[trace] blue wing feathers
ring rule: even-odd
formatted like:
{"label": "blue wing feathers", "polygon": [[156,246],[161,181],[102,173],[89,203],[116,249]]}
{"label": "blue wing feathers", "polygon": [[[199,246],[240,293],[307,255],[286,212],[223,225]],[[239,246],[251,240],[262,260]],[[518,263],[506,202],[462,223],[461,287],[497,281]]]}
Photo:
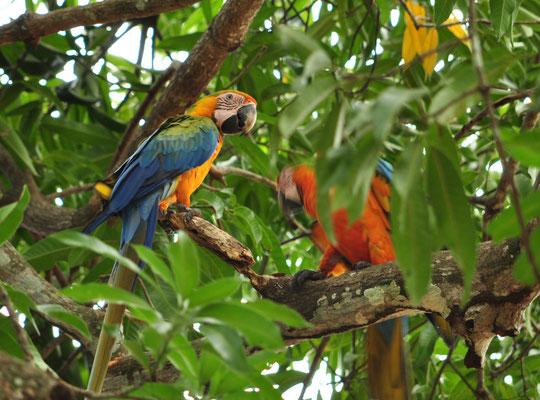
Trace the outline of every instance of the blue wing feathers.
{"label": "blue wing feathers", "polygon": [[386,161],[380,158],[376,167],[376,173],[383,176],[384,178],[390,182],[392,181],[393,175],[393,168],[391,164]]}

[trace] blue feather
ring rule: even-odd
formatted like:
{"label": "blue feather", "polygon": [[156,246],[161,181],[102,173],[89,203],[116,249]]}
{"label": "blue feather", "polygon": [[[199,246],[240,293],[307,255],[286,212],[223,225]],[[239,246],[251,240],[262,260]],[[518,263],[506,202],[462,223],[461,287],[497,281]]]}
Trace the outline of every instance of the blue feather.
{"label": "blue feather", "polygon": [[216,151],[219,138],[219,132],[213,121],[209,118],[188,116],[183,116],[169,120],[140,145],[137,149],[113,174],[116,179],[108,204],[102,210],[84,229],[83,233],[89,233],[112,215],[118,214],[122,215],[123,225],[121,239],[121,250],[125,251],[125,245],[131,241],[137,233],[145,229],[145,246],[151,247],[156,228],[159,202],[170,194],[170,189],[177,177],[185,172],[201,165],[209,159]]}

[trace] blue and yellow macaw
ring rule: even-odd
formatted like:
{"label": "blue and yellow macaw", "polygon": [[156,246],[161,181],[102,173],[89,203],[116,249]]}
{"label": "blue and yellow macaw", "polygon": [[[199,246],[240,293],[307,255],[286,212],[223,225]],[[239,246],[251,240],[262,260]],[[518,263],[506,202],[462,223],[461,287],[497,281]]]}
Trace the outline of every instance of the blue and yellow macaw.
{"label": "blue and yellow macaw", "polygon": [[[131,243],[139,243],[151,248],[155,232],[159,210],[166,210],[171,203],[176,203],[184,207],[190,207],[190,196],[200,185],[209,171],[222,146],[224,134],[247,132],[254,126],[256,119],[256,102],[251,96],[238,91],[226,90],[199,100],[182,115],[168,119],[148,138],[142,142],[135,152],[108,178],[96,184],[95,189],[105,202],[103,210],[83,229],[83,233],[90,233],[111,216],[118,215],[122,218],[122,230],[120,244],[120,253],[127,256],[143,268],[144,263],[139,261],[135,252],[127,246]],[[89,379],[88,390],[99,393],[103,384],[115,339],[102,328]],[[136,278],[136,273],[121,265],[115,264],[108,284],[129,291],[133,288]],[[103,325],[121,324],[126,306],[119,304],[108,304]]]}
{"label": "blue and yellow macaw", "polygon": [[[332,276],[337,276],[354,268],[363,268],[372,264],[381,264],[395,259],[394,247],[390,236],[390,183],[393,173],[393,167],[387,162],[380,159],[373,177],[364,210],[360,218],[350,223],[345,207],[332,212],[332,222],[336,243],[331,245],[320,222],[316,204],[317,188],[314,170],[310,167],[303,165],[282,169],[277,182],[279,204],[285,214],[291,214],[304,208],[309,215],[317,220],[310,236],[318,248],[324,248],[323,255],[317,271],[307,270],[300,271],[292,280],[293,287],[298,287],[307,279],[322,279]],[[402,400],[411,398],[409,363],[403,337],[407,330],[407,317],[385,321],[367,328],[367,351],[368,384],[371,398],[382,400]],[[453,342],[453,337],[445,320],[439,316],[431,316],[444,339]]]}

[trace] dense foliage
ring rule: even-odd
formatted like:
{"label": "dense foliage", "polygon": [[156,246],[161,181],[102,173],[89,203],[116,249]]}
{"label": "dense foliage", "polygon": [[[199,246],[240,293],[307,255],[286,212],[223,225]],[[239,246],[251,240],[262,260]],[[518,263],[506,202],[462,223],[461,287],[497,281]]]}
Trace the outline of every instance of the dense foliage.
{"label": "dense foliage", "polygon": [[[438,32],[437,62],[431,77],[418,56],[405,65],[401,62],[405,28],[405,3],[392,0],[356,1],[267,0],[250,27],[245,43],[231,54],[206,90],[211,92],[230,87],[247,92],[258,100],[259,123],[248,136],[227,137],[217,164],[239,167],[275,181],[282,167],[303,162],[315,165],[320,188],[319,207],[326,225],[332,208],[346,206],[353,217],[359,215],[378,157],[394,164],[392,234],[411,298],[420,300],[429,281],[431,252],[451,248],[469,284],[474,272],[476,244],[490,236],[500,240],[524,234],[514,209],[520,210],[525,223],[539,216],[538,176],[540,164],[540,129],[522,126],[526,113],[540,110],[539,96],[540,4],[534,1],[496,0],[475,2],[476,23],[464,27],[477,36],[462,41],[443,24],[452,12],[463,21],[469,21],[469,3],[463,0],[424,2],[426,17],[417,21]],[[59,207],[81,209],[93,195],[88,185],[65,196],[61,192],[104,178],[125,129],[159,74],[175,60],[183,61],[222,5],[222,0],[207,0],[184,9],[139,20],[76,28],[44,37],[37,43],[16,42],[0,46],[0,144],[22,169],[30,171],[40,192]],[[150,307],[139,284],[133,296],[124,296],[134,318],[125,320],[124,344],[143,365],[149,366],[147,351],[162,364],[167,360],[181,370],[181,378],[175,383],[148,383],[130,394],[154,398],[220,398],[276,398],[297,384],[284,398],[297,398],[321,340],[307,341],[285,349],[275,319],[293,325],[302,324],[297,315],[260,299],[249,283],[218,257],[195,245],[184,235],[169,236],[159,229],[152,253],[140,248],[149,265],[143,279]],[[243,176],[225,175],[225,183],[209,177],[191,200],[206,218],[249,247],[257,261],[253,268],[260,273],[290,273],[317,267],[321,254],[306,237],[292,240],[300,232],[281,215],[273,189]],[[98,242],[89,242],[72,231],[41,237],[27,224],[18,228],[29,197],[25,190],[19,203],[0,208],[0,241],[9,240],[43,276],[82,303],[113,297],[101,283],[112,267],[111,249]],[[477,371],[464,367],[465,344],[459,341],[448,362],[448,349],[423,316],[413,316],[407,338],[414,374],[414,398],[473,398]],[[538,335],[539,306],[534,302],[518,338],[497,338],[489,346],[484,385],[497,399],[538,398],[540,357],[533,344]],[[306,398],[367,399],[362,330],[334,335],[325,346]],[[35,349],[64,380],[82,387],[87,379],[89,359],[78,343],[68,339],[43,318],[28,310],[36,306],[24,295],[8,289]],[[0,314],[1,350],[19,358],[23,355],[7,317]],[[27,9],[42,12],[75,6],[78,1],[26,0]],[[516,277],[530,284],[537,281],[531,260],[522,254],[516,265]],[[103,225],[95,236],[117,249],[121,223]],[[527,237],[533,260],[540,267],[540,228]],[[501,176],[512,161],[507,155],[519,161],[512,184],[501,185]],[[86,330],[80,319],[54,308],[41,309]],[[8,193],[14,184],[5,168],[0,178],[2,192]],[[504,200],[498,204],[487,201],[502,188]],[[246,357],[245,343],[262,349]],[[336,188],[331,206],[327,194],[331,187]],[[299,221],[306,227],[312,221],[300,214]]]}

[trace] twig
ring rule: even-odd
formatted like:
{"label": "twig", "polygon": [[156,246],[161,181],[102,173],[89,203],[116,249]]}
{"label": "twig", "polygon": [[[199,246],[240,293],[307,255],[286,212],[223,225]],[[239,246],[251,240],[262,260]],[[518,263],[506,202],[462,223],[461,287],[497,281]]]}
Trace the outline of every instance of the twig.
{"label": "twig", "polygon": [[494,378],[499,376],[509,369],[514,364],[518,361],[523,359],[528,353],[531,349],[540,335],[540,331],[537,331],[533,338],[531,340],[528,344],[515,359],[510,360],[506,363],[497,369],[492,372],[491,374]]}
{"label": "twig", "polygon": [[419,24],[416,20],[415,16],[411,11],[406,4],[404,0],[400,0],[400,2],[404,8],[405,12],[408,14],[412,21],[416,30],[420,29],[419,28]]}
{"label": "twig", "polygon": [[485,385],[485,372],[484,365],[483,365],[478,369],[477,374],[477,387],[476,392],[477,398],[483,399],[486,398],[489,400],[495,400],[493,396],[489,391]]}
{"label": "twig", "polygon": [[465,385],[470,389],[473,394],[473,395],[477,393],[476,392],[475,390],[465,377],[454,364],[450,359],[449,364],[460,378]]}
{"label": "twig", "polygon": [[219,166],[213,165],[210,170],[212,177],[218,180],[222,180],[223,176],[228,174],[240,176],[253,181],[260,183],[269,187],[274,190],[276,190],[276,186],[275,182],[267,178],[249,171],[240,168],[229,166]]}
{"label": "twig", "polygon": [[357,91],[354,92],[355,95],[362,93],[367,89],[370,83],[373,79],[373,76],[378,59],[378,55],[376,49],[378,36],[380,32],[380,10],[381,9],[377,8],[376,21],[375,33],[373,62],[371,66],[370,73],[362,87]]}
{"label": "twig", "polygon": [[43,360],[47,359],[48,357],[56,347],[64,341],[67,337],[67,335],[63,332],[61,332],[59,336],[50,341],[40,352],[40,354]]}
{"label": "twig", "polygon": [[139,283],[145,297],[150,306],[153,310],[157,310],[156,309],[151,299],[143,281],[139,276],[137,279],[138,283]]}
{"label": "twig", "polygon": [[238,82],[242,77],[253,65],[266,51],[268,47],[264,44],[260,49],[258,53],[252,58],[233,80],[226,86],[222,89],[227,89],[232,87],[238,83]]}
{"label": "twig", "polygon": [[[477,114],[465,124],[455,136],[455,140],[457,141],[465,137],[472,128],[475,125],[481,120],[489,113],[486,107],[481,112]],[[533,94],[531,90],[527,90],[521,92],[509,95],[497,100],[498,101],[493,102],[493,107],[497,108],[515,101],[520,100],[529,96]]]}
{"label": "twig", "polygon": [[452,346],[449,350],[447,357],[440,368],[437,374],[433,383],[433,387],[430,395],[429,400],[431,400],[434,398],[435,392],[441,377],[442,373],[448,364],[450,363],[453,352],[456,347],[457,346]]}
{"label": "twig", "polygon": [[78,347],[72,353],[61,366],[58,370],[57,372],[58,376],[62,377],[66,371],[76,358],[82,351],[83,347]]}
{"label": "twig", "polygon": [[520,362],[520,368],[522,377],[523,385],[523,394],[525,399],[528,400],[529,400],[529,398],[527,394],[527,389],[526,378],[524,370],[524,366],[523,359],[521,359]]}
{"label": "twig", "polygon": [[306,233],[302,232],[301,234],[288,239],[283,240],[280,244],[283,246],[284,245],[288,243],[302,238],[310,236],[309,235],[309,233]]}
{"label": "twig", "polygon": [[303,382],[303,387],[298,400],[302,400],[304,396],[305,392],[311,381],[314,375],[323,356],[324,350],[330,339],[330,336],[327,336],[322,339],[320,344],[317,349],[316,353],[310,367],[310,369]]}
{"label": "twig", "polygon": [[59,264],[55,264],[52,270],[52,271],[54,275],[57,279],[61,287],[64,288],[70,285],[69,284],[63,273],[60,269],[58,265]]}
{"label": "twig", "polygon": [[363,18],[360,22],[352,36],[351,44],[349,48],[348,59],[352,58],[353,49],[356,39],[360,31],[367,19],[370,14],[371,9],[373,5],[373,0],[370,0],[369,4],[367,8],[366,13]]}
{"label": "twig", "polygon": [[466,91],[461,93],[460,95],[456,97],[451,100],[446,104],[439,109],[434,112],[429,114],[429,116],[434,117],[443,112],[456,103],[465,98],[473,94],[478,91],[478,87],[476,86]]}
{"label": "twig", "polygon": [[3,284],[0,283],[0,300],[7,309],[9,313],[9,318],[15,332],[17,340],[20,345],[24,355],[25,360],[29,362],[33,362],[34,358],[32,354],[26,333],[22,327],[19,324],[16,312],[12,302]]}
{"label": "twig", "polygon": [[44,196],[46,200],[51,201],[57,198],[63,198],[68,196],[74,194],[90,190],[93,188],[94,184],[85,184],[77,186],[76,186],[60,191],[62,192],[57,192],[49,194]]}
{"label": "twig", "polygon": [[147,95],[130,121],[122,137],[122,139],[119,145],[109,168],[108,173],[113,171],[119,163],[119,158],[122,153],[122,149],[132,140],[139,122],[144,116],[156,98],[158,93],[169,80],[177,70],[179,63],[174,62],[166,71],[164,71],[149,89]]}

